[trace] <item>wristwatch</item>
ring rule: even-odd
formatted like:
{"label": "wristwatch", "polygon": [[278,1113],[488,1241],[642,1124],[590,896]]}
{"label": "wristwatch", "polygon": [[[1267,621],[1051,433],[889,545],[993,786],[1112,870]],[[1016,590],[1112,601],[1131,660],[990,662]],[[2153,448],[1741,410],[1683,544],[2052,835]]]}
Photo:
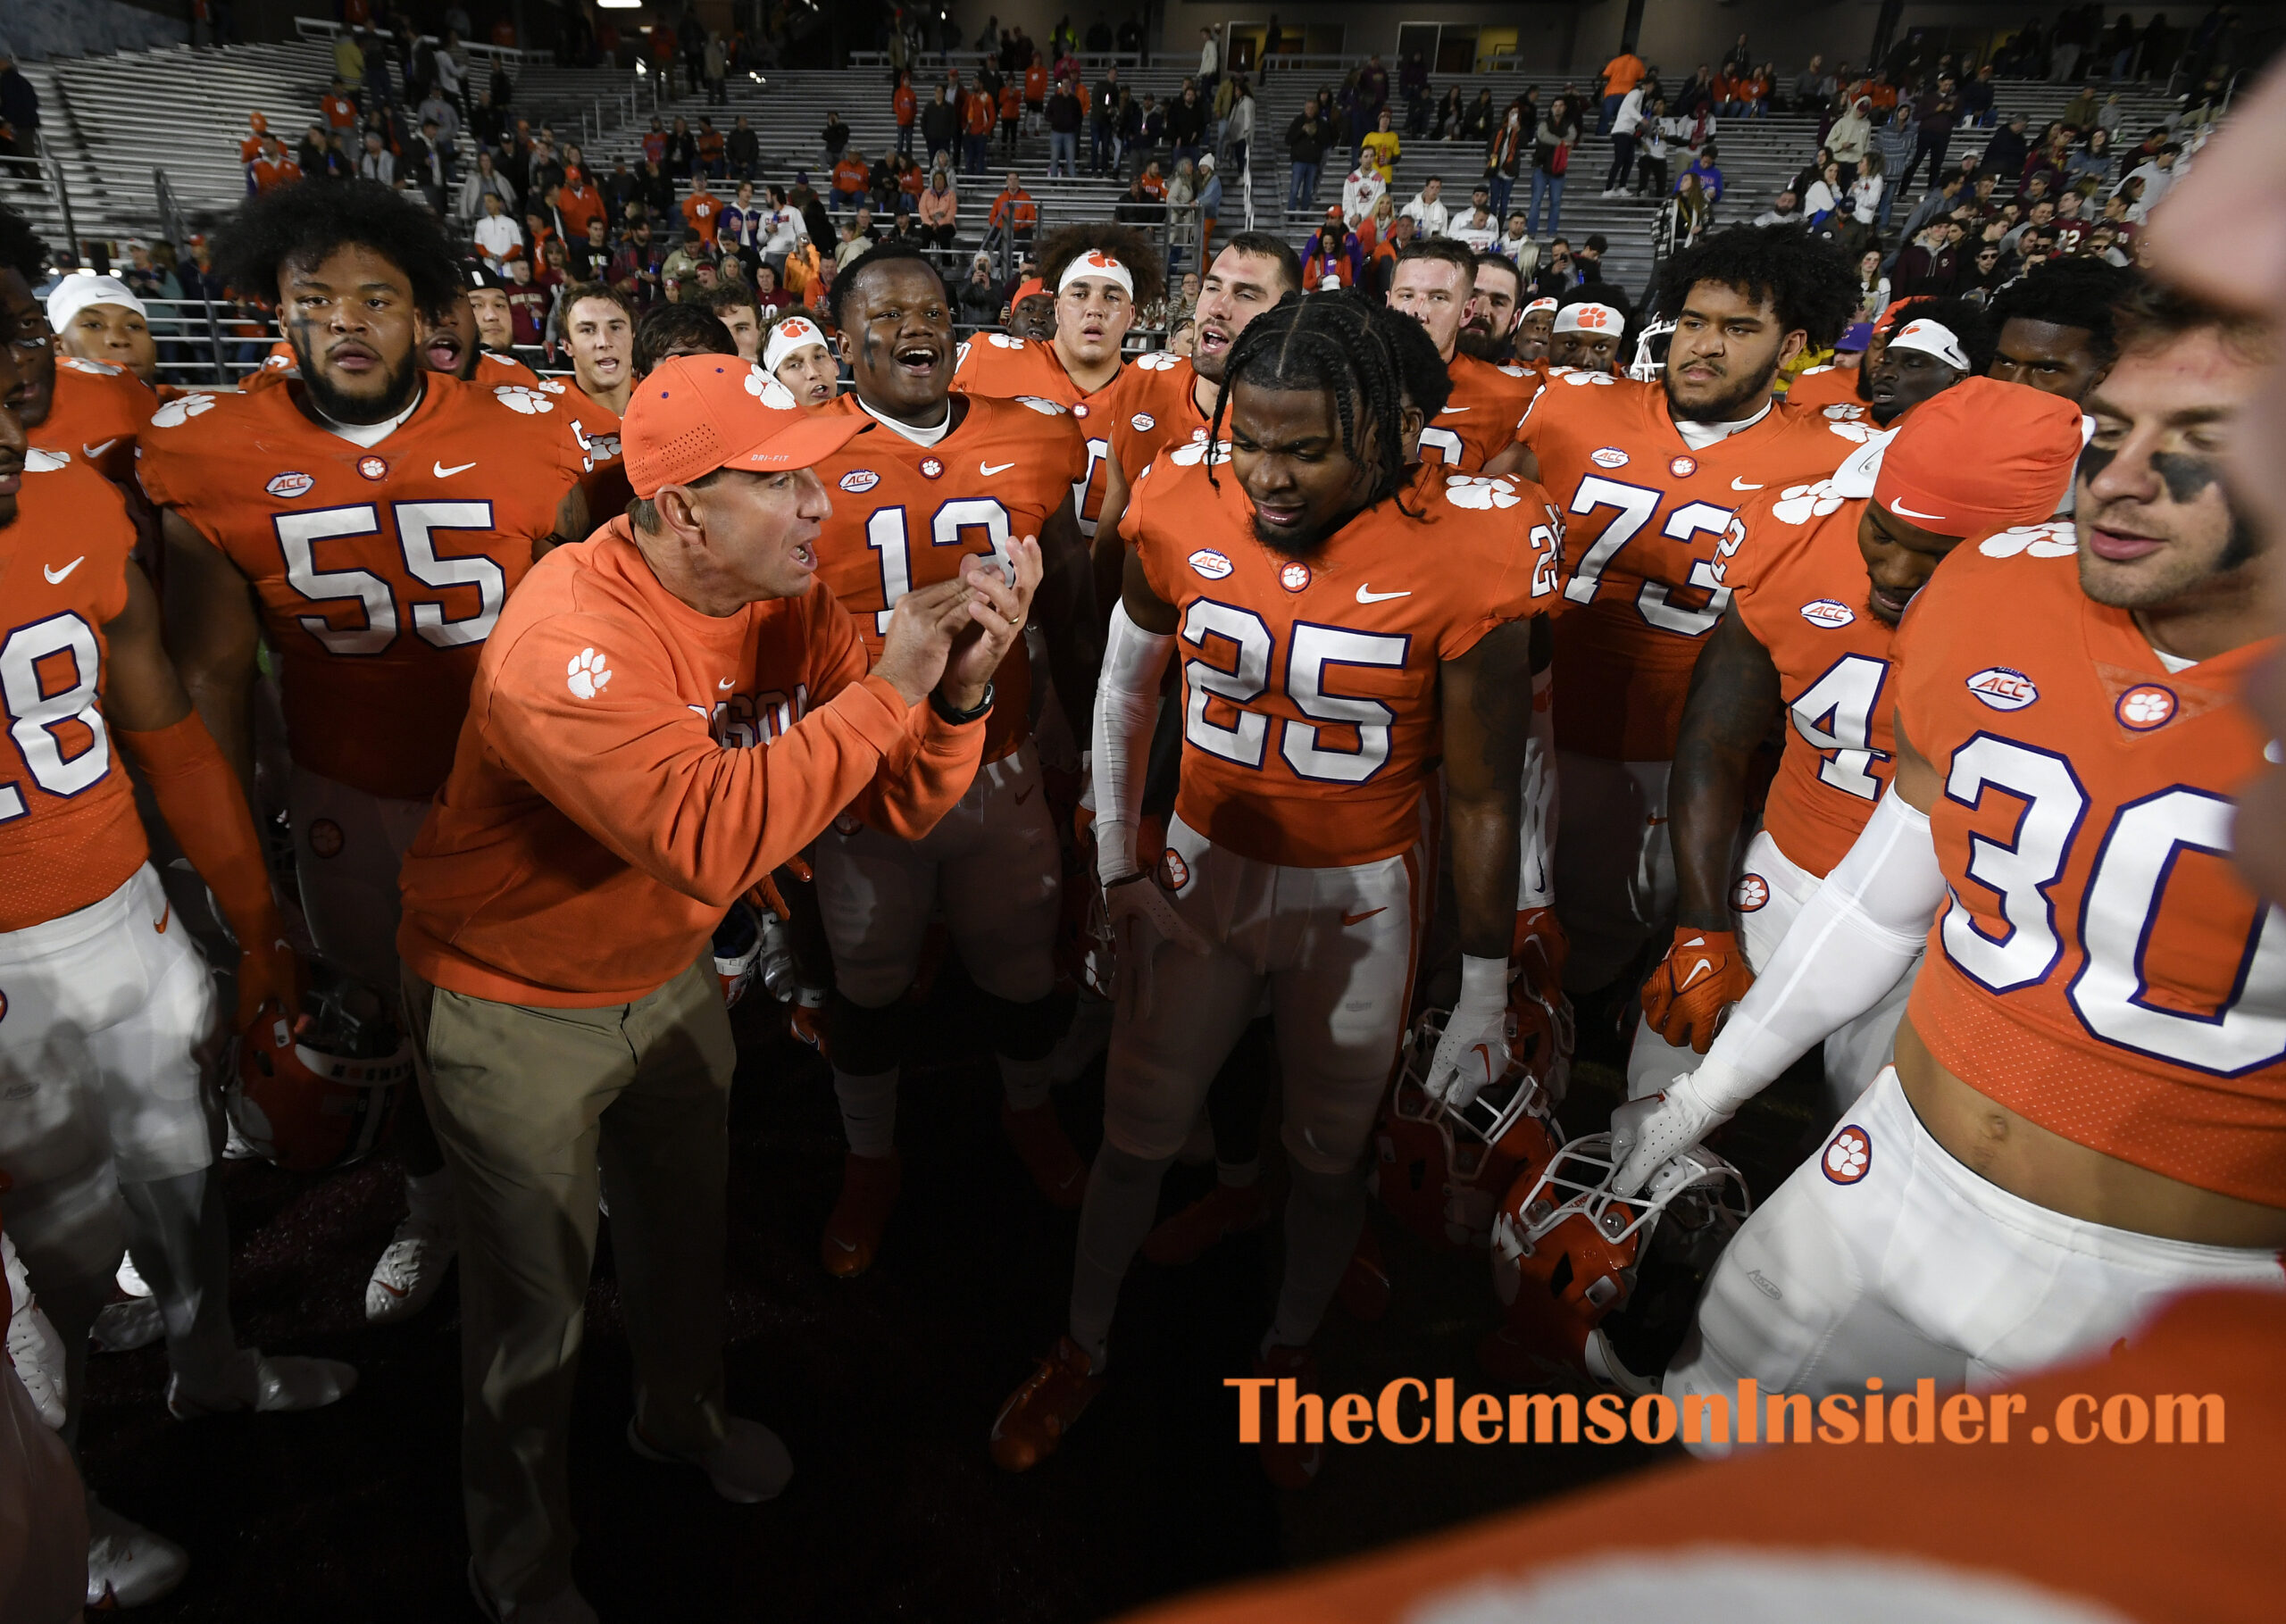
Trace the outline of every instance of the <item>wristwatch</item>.
{"label": "wristwatch", "polygon": [[939,689],[932,689],[929,695],[929,702],[933,712],[940,720],[952,726],[961,726],[979,720],[991,709],[995,697],[995,685],[989,680],[977,705],[965,712],[954,710],[945,700]]}

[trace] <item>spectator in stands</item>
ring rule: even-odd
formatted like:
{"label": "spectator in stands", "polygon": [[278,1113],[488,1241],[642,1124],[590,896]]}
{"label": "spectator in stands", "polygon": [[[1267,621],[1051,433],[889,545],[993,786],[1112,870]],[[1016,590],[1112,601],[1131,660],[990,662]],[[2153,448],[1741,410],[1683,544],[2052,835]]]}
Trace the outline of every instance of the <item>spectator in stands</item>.
{"label": "spectator in stands", "polygon": [[1082,120],[1082,111],[1074,79],[1059,79],[1048,101],[1046,116],[1050,136],[1050,176],[1075,177],[1077,172],[1077,140]]}
{"label": "spectator in stands", "polygon": [[358,178],[394,187],[396,179],[396,157],[385,146],[383,135],[378,129],[368,129],[363,138],[363,149],[358,158],[356,171]]}
{"label": "spectator in stands", "polygon": [[697,168],[711,179],[719,180],[727,178],[728,169],[726,143],[722,132],[715,129],[710,116],[701,115],[700,128],[696,138]]}
{"label": "spectator in stands", "polygon": [[1450,225],[1448,235],[1477,252],[1488,251],[1501,234],[1499,221],[1490,210],[1489,187],[1481,184],[1473,190],[1470,208]]}
{"label": "spectator in stands", "polygon": [[460,113],[451,99],[446,96],[440,87],[432,87],[429,94],[418,105],[415,113],[423,123],[433,122],[437,124],[442,143],[448,151],[457,138],[461,124]]}
{"label": "spectator in stands", "polygon": [[[274,135],[264,136],[261,152],[247,167],[247,187],[250,194],[258,195],[303,179],[303,171],[287,154]],[[385,163],[389,162],[389,154],[383,151],[381,157]],[[390,183],[390,174],[381,177],[385,185]]]}
{"label": "spectator in stands", "polygon": [[910,74],[900,67],[896,72],[891,99],[892,112],[897,129],[896,151],[900,156],[914,156],[914,138],[919,107],[918,99],[912,85]]}
{"label": "spectator in stands", "polygon": [[1007,173],[1005,184],[992,204],[988,217],[988,233],[997,233],[1005,229],[1011,233],[1014,245],[1020,248],[1028,247],[1037,229],[1038,204],[1024,188],[1018,172],[1012,170]]}
{"label": "spectator in stands", "polygon": [[870,192],[870,168],[854,149],[845,151],[836,162],[831,173],[830,205],[837,210],[854,208],[865,200]]}
{"label": "spectator in stands", "polygon": [[306,178],[324,178],[330,137],[325,127],[313,122],[307,129],[295,153],[295,162]]}
{"label": "spectator in stands", "polygon": [[1525,282],[1529,282],[1536,271],[1539,254],[1537,246],[1530,236],[1526,217],[1523,210],[1514,210],[1508,214],[1505,233],[1494,244],[1491,251],[1514,264]]}
{"label": "spectator in stands", "polygon": [[582,235],[572,239],[569,245],[567,267],[571,280],[607,280],[612,255],[608,224],[602,216],[589,219]]}
{"label": "spectator in stands", "polygon": [[1806,214],[1802,203],[1790,187],[1781,190],[1770,208],[1755,216],[1749,223],[1758,228],[1778,225],[1800,225],[1806,223]]}
{"label": "spectator in stands", "polygon": [[1982,169],[2003,177],[2013,178],[2021,174],[2030,153],[2027,134],[2028,116],[2020,112],[2011,115],[1987,142],[1982,156]]}
{"label": "spectator in stands", "polygon": [[1623,46],[1603,69],[1598,134],[1607,134],[1613,132],[1621,108],[1627,95],[1635,89],[1648,71],[1646,62],[1631,49]]}
{"label": "spectator in stands", "polygon": [[705,84],[708,104],[718,106],[727,104],[726,81],[729,56],[720,32],[710,31],[701,54],[701,63]]}
{"label": "spectator in stands", "polygon": [[[736,116],[733,127],[726,137],[725,149],[729,174],[733,178],[753,181],[760,166],[759,139],[749,125],[745,114]],[[907,140],[905,149],[910,151]]]}
{"label": "spectator in stands", "polygon": [[978,253],[972,258],[968,276],[955,290],[958,321],[963,326],[979,328],[990,326],[997,321],[1000,304],[999,288],[992,275],[990,257],[987,254]]}
{"label": "spectator in stands", "polygon": [[1200,96],[1197,83],[1187,83],[1181,96],[1169,104],[1166,116],[1166,138],[1172,146],[1176,162],[1189,156],[1194,161],[1204,145],[1209,109]]}
{"label": "spectator in stands", "polygon": [[1724,179],[1718,162],[1718,151],[1714,143],[1709,141],[1695,156],[1685,172],[1686,177],[1695,178],[1710,210],[1719,205],[1724,190]]}
{"label": "spectator in stands", "polygon": [[1358,237],[1347,226],[1339,205],[1328,209],[1323,221],[1301,249],[1306,292],[1329,286],[1349,287],[1360,286],[1364,273],[1364,252]]}
{"label": "spectator in stands", "polygon": [[609,275],[610,285],[630,301],[631,307],[640,307],[656,302],[663,295],[664,247],[654,239],[649,220],[638,220],[620,244],[612,259]]}
{"label": "spectator in stands", "polygon": [[362,88],[364,71],[363,54],[357,33],[345,28],[337,33],[332,48],[336,80],[353,93]]}
{"label": "spectator in stands", "polygon": [[737,186],[732,201],[724,206],[718,219],[716,244],[727,254],[734,254],[749,270],[761,262],[763,243],[768,230],[767,209],[757,200],[753,182],[742,180]]}
{"label": "spectator in stands", "polygon": [[473,239],[489,269],[502,273],[507,262],[521,254],[524,245],[523,234],[513,217],[506,212],[505,199],[498,191],[489,191],[480,194],[484,216],[474,226]]}
{"label": "spectator in stands", "polygon": [[1654,85],[1639,82],[1631,87],[1623,97],[1615,114],[1607,115],[1604,121],[1613,141],[1613,154],[1605,177],[1602,196],[1607,198],[1624,195],[1634,169],[1634,157],[1640,130],[1646,121],[1645,96]]}
{"label": "spectator in stands", "polygon": [[680,179],[695,178],[700,170],[697,143],[686,118],[677,116],[668,133],[668,150],[665,166],[669,173]]}
{"label": "spectator in stands", "polygon": [[1898,255],[1890,273],[1894,298],[1905,298],[1923,296],[1945,296],[1950,294],[1958,271],[1957,229],[1949,220],[1931,220]]}
{"label": "spectator in stands", "polygon": [[1666,103],[1662,96],[1654,99],[1639,132],[1638,171],[1638,195],[1655,199],[1666,198],[1670,191],[1667,160],[1668,140],[1664,129]]}
{"label": "spectator in stands", "polygon": [[1580,136],[1578,119],[1572,98],[1560,96],[1551,103],[1548,112],[1534,135],[1534,153],[1528,218],[1531,231],[1538,234],[1543,201],[1548,204],[1548,227],[1551,233],[1560,229],[1561,201],[1572,151]]}
{"label": "spectator in stands", "polygon": [[921,112],[920,122],[923,146],[928,162],[933,167],[939,157],[951,154],[958,131],[958,111],[947,101],[944,87],[940,85],[934,89],[932,103]]}
{"label": "spectator in stands", "polygon": [[544,345],[552,302],[546,291],[533,285],[530,261],[525,257],[511,261],[506,273],[510,281],[506,292],[512,319],[514,346],[522,349],[538,348]]}
{"label": "spectator in stands", "polygon": [[1571,246],[1567,239],[1558,236],[1551,238],[1547,254],[1533,279],[1532,286],[1534,297],[1559,298],[1576,284]]}
{"label": "spectator in stands", "polygon": [[1940,79],[1934,88],[1923,94],[1914,105],[1917,132],[1912,155],[1894,180],[1899,190],[1909,188],[1924,157],[1928,160],[1928,173],[1932,181],[1944,171],[1946,152],[1960,112],[1956,83],[1949,75]]}
{"label": "spectator in stands", "polygon": [[1376,128],[1364,137],[1361,144],[1360,167],[1371,165],[1385,187],[1392,179],[1400,155],[1401,142],[1389,112],[1385,109],[1376,116]]}
{"label": "spectator in stands", "polygon": [[773,320],[780,311],[794,307],[797,302],[793,295],[779,285],[776,275],[766,262],[753,271],[753,297],[763,325]]}
{"label": "spectator in stands", "polygon": [[683,200],[680,211],[688,230],[702,244],[712,250],[720,226],[722,203],[712,191],[707,179],[702,174],[695,179],[692,192]]}
{"label": "spectator in stands", "polygon": [[468,76],[467,51],[459,29],[447,26],[434,59],[437,91],[457,111],[464,112],[467,106],[466,89]]}
{"label": "spectator in stands", "polygon": [[1871,103],[1862,96],[1852,100],[1842,115],[1835,120],[1826,133],[1824,144],[1832,159],[1841,166],[1845,180],[1853,180],[1872,149],[1873,129],[1870,117]]}
{"label": "spectator in stands", "polygon": [[442,215],[451,176],[448,152],[435,120],[423,120],[420,135],[409,139],[398,165],[399,182],[417,190],[433,212]]}
{"label": "spectator in stands", "polygon": [[1312,96],[1287,129],[1286,143],[1290,166],[1289,189],[1286,205],[1289,212],[1306,209],[1314,200],[1324,153],[1332,141],[1332,130],[1322,113],[1318,97]]}
{"label": "spectator in stands", "polygon": [[1439,177],[1431,176],[1424,181],[1422,187],[1401,212],[1414,219],[1419,234],[1424,237],[1444,236],[1449,221],[1449,208],[1441,200],[1442,181]]}
{"label": "spectator in stands", "polygon": [[983,174],[989,161],[989,138],[997,117],[997,102],[995,95],[980,87],[964,97],[963,107],[963,172],[977,175]]}
{"label": "spectator in stands", "polygon": [[920,237],[927,246],[947,249],[953,247],[956,230],[959,198],[947,171],[940,167],[932,172],[929,183],[920,196],[917,212]]}

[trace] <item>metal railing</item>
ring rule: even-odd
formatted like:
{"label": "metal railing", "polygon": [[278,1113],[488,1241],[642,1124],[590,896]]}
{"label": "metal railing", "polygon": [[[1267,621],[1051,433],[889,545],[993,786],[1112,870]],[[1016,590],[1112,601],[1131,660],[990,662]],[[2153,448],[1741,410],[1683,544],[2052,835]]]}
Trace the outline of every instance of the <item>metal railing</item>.
{"label": "metal railing", "polygon": [[[154,166],[153,173],[154,193],[166,240],[175,247],[179,261],[188,252],[191,232],[179,205],[165,170]],[[205,332],[210,352],[212,380],[220,381],[229,377],[221,341],[221,321],[213,302],[203,293],[196,304]],[[177,364],[192,364],[179,354]],[[177,302],[188,308],[189,301]]]}
{"label": "metal railing", "polygon": [[[486,42],[464,39],[460,44],[471,56],[520,66],[527,62],[553,62],[552,54],[497,46]],[[330,19],[317,19],[297,16],[295,20],[296,34],[301,40],[331,42],[345,31],[344,24]],[[418,37],[434,46],[441,46],[441,38],[432,34]],[[378,32],[378,24],[348,31]]]}

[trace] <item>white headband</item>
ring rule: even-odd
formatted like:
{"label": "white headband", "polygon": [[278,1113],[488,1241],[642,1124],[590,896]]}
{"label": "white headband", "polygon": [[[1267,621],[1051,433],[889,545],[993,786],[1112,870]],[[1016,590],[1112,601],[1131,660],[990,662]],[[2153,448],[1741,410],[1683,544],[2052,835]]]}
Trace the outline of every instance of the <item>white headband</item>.
{"label": "white headband", "polygon": [[1556,315],[1552,332],[1556,335],[1584,329],[1598,333],[1608,332],[1616,339],[1623,329],[1626,321],[1622,312],[1609,305],[1593,302],[1581,302],[1562,308]]}
{"label": "white headband", "polygon": [[1957,337],[1951,329],[1933,320],[1917,319],[1907,322],[1888,343],[1888,348],[1915,350],[1932,355],[1958,371],[1966,372],[1973,370]]}
{"label": "white headband", "polygon": [[1074,257],[1061,272],[1056,291],[1059,296],[1074,280],[1085,278],[1101,278],[1115,283],[1122,287],[1131,301],[1134,296],[1134,282],[1131,273],[1122,262],[1100,250],[1091,249]]}
{"label": "white headband", "polygon": [[784,319],[772,329],[765,347],[763,359],[764,370],[774,378],[780,362],[796,351],[813,345],[825,346],[825,341],[821,330],[806,318],[795,316]]}
{"label": "white headband", "polygon": [[143,302],[119,279],[109,276],[78,273],[64,277],[47,297],[46,309],[50,328],[62,332],[81,310],[91,304],[113,304],[125,307],[147,319],[147,311]]}
{"label": "white headband", "polygon": [[1558,301],[1552,297],[1539,297],[1531,301],[1524,305],[1523,312],[1526,316],[1544,311],[1553,312],[1558,309]]}

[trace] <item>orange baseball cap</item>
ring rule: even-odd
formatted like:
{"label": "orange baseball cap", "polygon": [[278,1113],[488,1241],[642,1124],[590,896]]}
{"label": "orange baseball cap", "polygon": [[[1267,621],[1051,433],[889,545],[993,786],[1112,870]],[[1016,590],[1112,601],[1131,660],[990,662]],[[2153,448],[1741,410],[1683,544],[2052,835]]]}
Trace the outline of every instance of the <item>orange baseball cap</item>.
{"label": "orange baseball cap", "polygon": [[663,362],[636,385],[622,423],[622,447],[630,482],[636,496],[648,499],[666,484],[686,484],[725,467],[758,471],[781,471],[808,467],[838,449],[867,425],[862,417],[805,413],[791,393],[755,364],[711,354],[674,357]]}
{"label": "orange baseball cap", "polygon": [[1030,296],[1046,295],[1047,291],[1043,279],[1030,277],[1019,284],[1010,302],[1012,308]]}

